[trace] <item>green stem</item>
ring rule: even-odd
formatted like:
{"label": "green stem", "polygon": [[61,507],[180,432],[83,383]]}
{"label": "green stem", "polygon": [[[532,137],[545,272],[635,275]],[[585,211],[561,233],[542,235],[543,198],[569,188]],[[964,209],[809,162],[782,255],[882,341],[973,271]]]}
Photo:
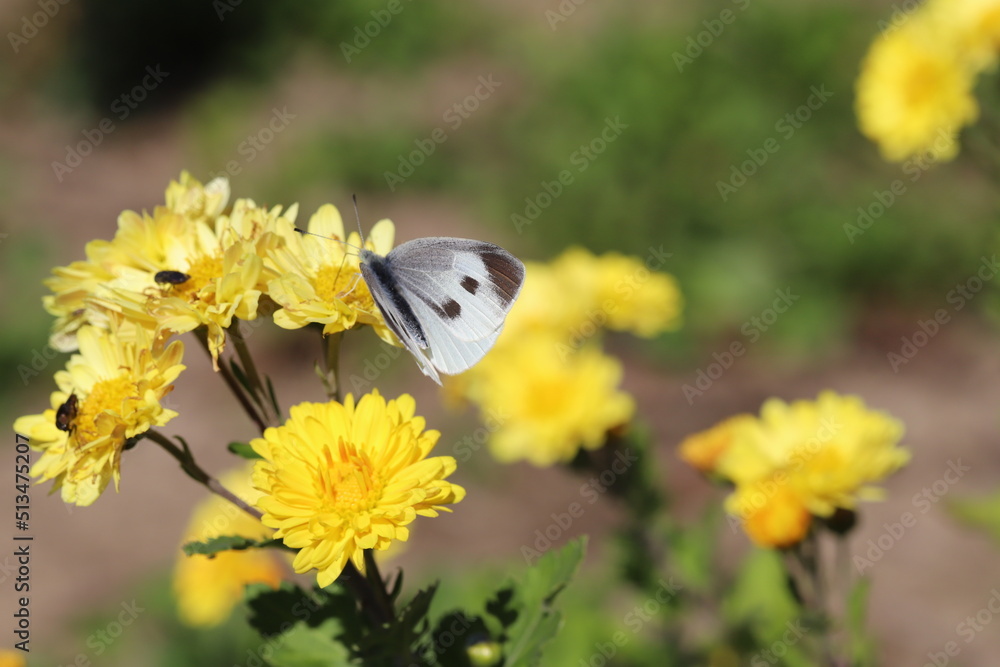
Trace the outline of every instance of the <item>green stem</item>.
{"label": "green stem", "polygon": [[257,370],[251,354],[241,331],[239,322],[235,322],[227,331],[235,349],[247,379],[251,386],[251,391],[264,413],[265,422],[270,426],[277,426],[280,422],[280,415],[274,414],[273,407],[269,409],[271,402],[261,377]]}
{"label": "green stem", "polygon": [[259,520],[262,518],[262,512],[248,504],[224,487],[220,482],[205,471],[198,465],[189,449],[185,445],[183,449],[175,444],[164,435],[151,429],[142,435],[159,445],[179,462],[183,470],[195,481],[205,486],[214,493],[228,500],[247,513]]}
{"label": "green stem", "polygon": [[[262,434],[267,426],[250,399],[245,393],[243,389],[233,376],[224,363],[218,363],[218,372],[221,376],[248,416],[254,423]],[[207,340],[207,333],[203,327],[195,330],[196,337],[211,359],[211,353]]]}
{"label": "green stem", "polygon": [[325,350],[325,372],[324,385],[328,398],[341,403],[342,398],[339,380],[339,361],[342,337],[344,336],[342,331],[325,336],[324,344]]}

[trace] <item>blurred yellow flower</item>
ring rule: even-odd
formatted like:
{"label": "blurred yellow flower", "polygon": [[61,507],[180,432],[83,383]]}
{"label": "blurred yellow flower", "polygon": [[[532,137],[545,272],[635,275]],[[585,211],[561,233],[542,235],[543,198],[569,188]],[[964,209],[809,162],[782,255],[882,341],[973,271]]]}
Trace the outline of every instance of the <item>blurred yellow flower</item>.
{"label": "blurred yellow flower", "polygon": [[739,486],[727,502],[727,508],[733,516],[742,521],[743,528],[752,541],[759,546],[769,548],[788,548],[801,541],[807,534],[811,524],[812,516],[802,503],[795,489],[786,484],[770,483],[756,483]]}
{"label": "blurred yellow flower", "polygon": [[890,161],[902,161],[912,156],[927,153],[933,160],[951,160],[958,152],[957,135],[961,128],[977,120],[979,109],[973,94],[976,77],[987,61],[983,54],[983,40],[996,38],[990,33],[995,20],[980,12],[980,30],[972,30],[972,11],[964,25],[954,19],[954,7],[950,3],[946,9],[928,5],[918,10],[896,29],[882,34],[873,43],[864,61],[856,86],[856,108],[861,132],[879,145],[883,157]]}
{"label": "blurred yellow flower", "polygon": [[477,365],[462,375],[450,378],[446,384],[449,399],[465,398],[476,404],[484,420],[490,424],[490,451],[500,461],[526,460],[541,467],[572,460],[580,449],[597,449],[606,442],[608,432],[629,424],[636,410],[633,398],[621,390],[622,365],[600,351],[600,341],[604,330],[617,330],[648,337],[679,327],[682,299],[674,277],[648,268],[661,265],[667,254],[655,249],[646,260],[613,253],[598,256],[581,248],[570,248],[550,263],[527,263],[525,283],[494,349]]}
{"label": "blurred yellow flower", "polygon": [[[252,583],[263,583],[275,588],[281,583],[283,569],[282,556],[275,549],[249,549],[241,551],[223,551],[210,558],[204,555],[180,556],[174,568],[173,585],[180,618],[185,624],[196,627],[210,627],[223,622],[242,599],[245,585]],[[259,540],[268,539],[274,532],[228,501],[213,494],[197,507],[185,532],[182,542],[203,541],[217,537],[233,535]],[[252,463],[220,476],[220,481],[226,488],[251,506],[262,494],[251,487]]]}
{"label": "blurred yellow flower", "polygon": [[590,344],[571,354],[560,354],[561,337],[552,333],[536,332],[498,348],[489,355],[470,373],[464,393],[477,404],[481,413],[492,422],[489,448],[494,457],[503,462],[526,460],[539,467],[572,460],[580,449],[596,449],[606,442],[608,432],[628,424],[635,413],[634,399],[619,389],[623,369],[618,361],[602,353],[596,345]]}
{"label": "blurred yellow flower", "polygon": [[[642,337],[650,337],[679,327],[683,300],[674,278],[668,274],[647,269],[649,262],[616,253],[608,253],[598,256],[582,248],[570,248],[549,264],[527,262],[524,288],[508,317],[504,333],[500,340],[517,338],[523,331],[539,329],[561,332],[571,344],[578,345],[605,329],[629,332]],[[653,258],[658,265],[661,260]]]}
{"label": "blurred yellow flower", "polygon": [[364,570],[363,549],[385,550],[394,540],[407,541],[409,533],[407,526],[418,516],[437,516],[438,511],[451,511],[442,506],[458,502],[465,497],[465,489],[444,480],[457,468],[453,456],[427,457],[439,437],[438,431],[426,430],[424,418],[414,416],[415,402],[408,394],[387,402],[376,390],[357,401],[349,394],[343,403],[303,403],[291,408],[289,419],[284,425],[267,429],[262,437],[250,443],[263,460],[256,463],[252,484],[264,494],[255,504],[264,512],[263,524],[278,529],[274,536],[298,552],[292,565],[298,574],[316,568],[319,586],[326,587],[340,575],[349,557],[358,568]]}
{"label": "blurred yellow flower", "polygon": [[[359,259],[356,249],[361,245],[360,234],[353,232],[345,238],[344,226],[339,211],[333,206],[328,204],[321,207],[311,218],[307,229],[311,234],[297,233],[291,224],[279,224],[278,231],[284,242],[268,253],[268,259],[274,264],[278,276],[268,282],[268,294],[281,308],[274,313],[274,322],[285,329],[297,329],[312,323],[324,324],[323,335],[343,331],[360,325],[371,325],[383,340],[398,345],[396,339],[386,326],[379,310],[375,305],[367,286],[360,276]],[[366,248],[384,256],[393,248],[394,226],[390,220],[382,220],[375,224],[365,242]]]}
{"label": "blurred yellow flower", "polygon": [[769,399],[762,407],[759,417],[741,416],[730,418],[714,428],[688,438],[682,446],[682,457],[701,469],[710,469],[736,486],[726,503],[726,510],[739,520],[754,541],[764,546],[784,547],[795,543],[806,534],[813,516],[828,518],[839,508],[854,510],[859,500],[880,500],[883,491],[874,485],[908,462],[911,453],[897,445],[903,434],[903,425],[885,413],[867,409],[860,398],[824,391],[813,401],[800,400],[789,404],[777,399]]}
{"label": "blurred yellow flower", "polygon": [[725,420],[707,430],[688,436],[681,444],[679,448],[679,457],[703,473],[712,473],[720,456],[726,451],[734,439],[736,431],[740,426],[755,418],[751,414],[740,414]]}
{"label": "blurred yellow flower", "polygon": [[0,667],[26,667],[27,663],[25,657],[25,653],[18,650],[0,649]]}
{"label": "blurred yellow flower", "polygon": [[59,390],[50,395],[52,408],[39,415],[24,416],[15,421],[14,429],[29,436],[33,447],[44,452],[30,472],[41,482],[53,479],[65,502],[83,506],[93,504],[113,478],[117,491],[119,485],[121,453],[128,440],[155,426],[161,426],[177,415],[174,411],[163,408],[160,402],[173,388],[172,383],[184,368],[181,362],[183,347],[179,340],[165,347],[162,339],[151,340],[143,329],[135,329],[134,340],[124,340],[116,334],[114,325],[110,332],[85,325],[78,333],[80,353],[72,356],[65,370],[54,374]]}

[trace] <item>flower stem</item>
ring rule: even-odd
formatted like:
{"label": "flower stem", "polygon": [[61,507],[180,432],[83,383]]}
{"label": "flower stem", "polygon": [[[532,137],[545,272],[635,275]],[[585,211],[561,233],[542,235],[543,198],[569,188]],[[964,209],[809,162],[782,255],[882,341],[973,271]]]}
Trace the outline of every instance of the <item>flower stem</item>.
{"label": "flower stem", "polygon": [[324,337],[325,357],[325,375],[323,382],[328,398],[341,403],[342,399],[339,380],[339,359],[343,332],[336,332]]}
{"label": "flower stem", "polygon": [[[228,369],[225,364],[220,363],[218,366],[218,372],[222,377],[229,389],[237,399],[250,419],[254,422],[261,434],[267,428],[264,420],[260,415],[250,399]],[[207,340],[206,332],[204,328],[200,328],[195,331],[196,337],[202,345],[202,346],[211,359],[211,354]]]}
{"label": "flower stem", "polygon": [[280,415],[274,413],[273,407],[269,408],[272,404],[265,386],[257,370],[251,354],[244,338],[238,321],[233,323],[227,330],[238,356],[247,380],[251,386],[250,390],[264,414],[265,422],[272,427],[280,424]]}
{"label": "flower stem", "polygon": [[154,430],[150,429],[142,435],[157,443],[180,463],[182,469],[193,479],[207,488],[214,493],[228,500],[247,513],[259,520],[262,518],[262,512],[248,504],[224,487],[220,482],[205,471],[198,465],[185,443],[183,448],[179,447],[164,435]]}

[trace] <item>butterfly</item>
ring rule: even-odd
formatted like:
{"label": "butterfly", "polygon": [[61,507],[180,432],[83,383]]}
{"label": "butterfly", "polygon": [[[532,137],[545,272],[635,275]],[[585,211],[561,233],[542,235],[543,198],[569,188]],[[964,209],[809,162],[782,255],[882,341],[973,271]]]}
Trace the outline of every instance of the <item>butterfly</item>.
{"label": "butterfly", "polygon": [[361,274],[388,327],[415,358],[423,373],[441,385],[440,373],[457,374],[471,368],[492,348],[503,329],[506,317],[522,288],[525,272],[523,263],[501,247],[487,242],[447,237],[427,237],[400,244],[384,256],[364,248],[359,249]]}

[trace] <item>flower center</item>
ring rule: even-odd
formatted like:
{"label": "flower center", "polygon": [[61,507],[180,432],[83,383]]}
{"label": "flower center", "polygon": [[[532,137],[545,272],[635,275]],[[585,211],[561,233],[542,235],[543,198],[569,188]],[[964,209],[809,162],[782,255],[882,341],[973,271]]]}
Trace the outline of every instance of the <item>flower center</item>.
{"label": "flower center", "polygon": [[375,505],[382,491],[382,483],[375,474],[372,463],[366,454],[358,451],[354,445],[341,441],[336,451],[331,445],[324,449],[324,466],[319,469],[319,481],[321,493],[329,509],[339,514],[360,512],[369,509]]}
{"label": "flower center", "polygon": [[223,266],[223,259],[219,256],[201,255],[192,261],[185,271],[191,278],[180,285],[175,286],[177,290],[191,296],[201,291],[206,285],[222,276]]}
{"label": "flower center", "polygon": [[314,286],[318,297],[325,303],[331,303],[337,300],[341,300],[351,303],[358,308],[370,311],[374,305],[368,291],[356,270],[345,264],[329,264],[322,267],[317,273]]}
{"label": "flower center", "polygon": [[90,393],[80,404],[76,418],[73,423],[73,435],[81,446],[95,439],[100,435],[95,421],[98,416],[106,411],[119,415],[126,414],[137,409],[142,402],[135,384],[127,373],[114,378],[97,381]]}

